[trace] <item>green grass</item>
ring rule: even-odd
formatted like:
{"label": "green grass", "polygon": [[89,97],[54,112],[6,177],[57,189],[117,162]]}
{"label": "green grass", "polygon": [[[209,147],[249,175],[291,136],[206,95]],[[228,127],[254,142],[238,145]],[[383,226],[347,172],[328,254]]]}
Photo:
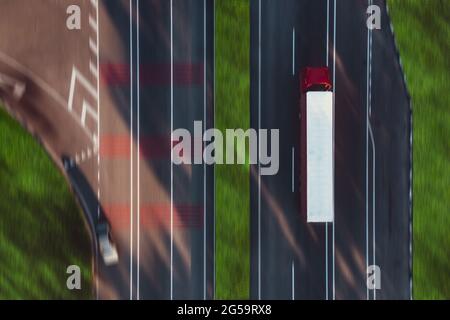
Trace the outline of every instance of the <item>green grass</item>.
{"label": "green grass", "polygon": [[408,82],[408,87],[412,97],[414,132],[413,157],[414,245],[414,299],[450,299],[450,169],[450,106],[448,84],[450,41],[450,0],[389,0],[389,7],[399,48]]}
{"label": "green grass", "polygon": [[[448,54],[450,47],[450,2],[445,0],[389,0],[389,7],[413,103],[414,133],[414,299],[450,299],[450,256],[447,251],[450,246],[450,169],[450,122],[449,95],[446,85],[447,76],[450,65]],[[247,166],[228,166],[216,166],[217,262],[217,280],[216,297],[221,298],[249,298],[249,175]],[[249,128],[249,18],[249,0],[221,0],[216,2],[216,127],[222,130],[226,128]]]}
{"label": "green grass", "polygon": [[[240,165],[217,165],[215,169],[216,175],[216,298],[221,299],[249,299],[250,277],[250,239],[249,224],[250,220],[249,187],[249,171],[248,166]],[[249,101],[250,97],[250,29],[250,6],[248,0],[220,0],[215,2],[215,12],[216,22],[215,41],[216,49],[215,66],[216,102],[215,107],[216,127],[224,133],[226,128],[241,128],[245,130],[250,127]]]}
{"label": "green grass", "polygon": [[[0,111],[0,299],[68,299],[91,298],[90,243],[80,213],[63,178],[40,146],[13,120],[4,111]],[[416,299],[450,299],[450,256],[447,251],[450,246],[450,169],[450,104],[446,81],[450,63],[448,57],[450,46],[450,2],[446,0],[389,0],[389,6],[413,104],[414,120],[414,287]],[[217,276],[216,297],[220,299],[245,299],[249,297],[249,177],[248,166],[236,165],[218,165],[216,169],[216,266]],[[249,0],[217,0],[216,5],[216,108],[216,128],[249,128]],[[82,291],[66,290],[66,266],[76,264],[82,268]]]}
{"label": "green grass", "polygon": [[[91,299],[91,249],[88,235],[80,212],[64,178],[39,144],[15,121],[0,107],[0,299]],[[80,266],[82,278],[82,290],[69,291],[66,286],[66,267],[73,264]]]}

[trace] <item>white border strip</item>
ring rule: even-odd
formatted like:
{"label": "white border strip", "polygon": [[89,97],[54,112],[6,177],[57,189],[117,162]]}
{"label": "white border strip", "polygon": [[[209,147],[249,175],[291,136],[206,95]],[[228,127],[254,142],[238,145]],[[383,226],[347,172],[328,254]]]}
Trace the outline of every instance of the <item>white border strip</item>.
{"label": "white border strip", "polygon": [[[173,150],[170,146],[171,152],[171,174],[170,196],[171,200],[170,209],[170,221],[171,235],[170,240],[171,244],[170,253],[170,299],[173,300],[173,256],[174,252],[173,247],[173,189]],[[173,132],[173,116],[174,96],[174,92],[173,87],[174,83],[173,68],[174,57],[173,48],[173,0],[170,0],[170,53],[171,51],[170,75],[171,89],[170,94],[171,122],[171,132]]]}
{"label": "white border strip", "polygon": [[129,25],[130,29],[130,87],[130,298],[128,299],[133,300],[133,240],[133,206],[134,202],[133,195],[133,128],[134,130],[133,123],[133,31],[132,27],[133,19],[133,11],[132,0],[129,1],[130,17]]}
{"label": "white border strip", "polygon": [[[207,241],[206,226],[207,219],[206,212],[206,164],[207,163],[203,162],[203,201],[204,199],[203,208],[203,263],[203,299],[206,300],[207,296],[207,288],[206,265],[206,257],[207,253],[206,244]],[[203,57],[204,61],[203,72],[204,94],[203,116],[204,122],[203,120],[204,132],[205,132],[207,128],[206,109],[207,102],[206,73],[207,64],[206,61],[207,57],[206,46],[207,42],[206,35],[206,0],[204,0],[203,3],[204,8],[203,17],[204,23],[203,27],[204,45]],[[206,147],[206,142],[203,142],[203,146]]]}
{"label": "white border strip", "polygon": [[[335,70],[336,58],[336,0],[334,0],[334,5],[333,14],[334,18],[333,25],[334,23],[333,36],[333,89],[334,93],[333,98],[333,110],[335,110],[335,106],[336,84]],[[335,225],[336,217],[335,215],[333,222],[332,227],[333,249],[332,247],[333,257],[333,266],[332,270],[333,276],[333,299],[334,301],[336,297],[335,294]]]}
{"label": "white border strip", "polygon": [[[261,171],[260,164],[258,161],[258,299],[261,300]],[[259,4],[258,8],[259,12],[258,27],[258,61],[258,133],[261,126],[261,0],[259,0]],[[258,139],[258,153],[260,153],[261,148],[260,143],[260,139]]]}
{"label": "white border strip", "polygon": [[137,271],[136,275],[137,279],[136,297],[138,301],[140,298],[140,146],[140,82],[140,23],[139,0],[137,0],[136,9],[136,31],[137,37],[136,41],[137,45],[136,72],[137,96],[137,119],[136,123],[137,129],[137,179],[137,208],[137,222],[136,220],[137,228],[137,244],[136,242],[137,250]]}

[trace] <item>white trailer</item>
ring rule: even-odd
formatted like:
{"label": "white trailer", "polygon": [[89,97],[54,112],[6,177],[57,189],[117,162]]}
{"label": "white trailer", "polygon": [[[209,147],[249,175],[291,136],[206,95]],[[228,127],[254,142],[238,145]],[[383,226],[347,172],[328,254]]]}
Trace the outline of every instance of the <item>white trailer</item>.
{"label": "white trailer", "polygon": [[302,95],[301,106],[301,170],[301,177],[302,211],[306,213],[307,223],[328,222],[333,222],[334,218],[334,127],[333,104],[333,92],[329,91],[307,91]]}

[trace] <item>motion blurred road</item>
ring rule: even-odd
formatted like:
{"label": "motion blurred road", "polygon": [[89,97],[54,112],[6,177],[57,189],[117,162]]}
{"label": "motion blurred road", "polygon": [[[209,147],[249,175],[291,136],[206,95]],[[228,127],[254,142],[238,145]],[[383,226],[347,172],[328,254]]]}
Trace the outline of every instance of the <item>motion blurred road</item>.
{"label": "motion blurred road", "polygon": [[[408,95],[404,84],[384,1],[282,0],[251,0],[251,124],[253,128],[280,129],[280,172],[273,176],[260,176],[258,165],[252,168],[251,191],[251,298],[256,299],[410,299],[412,290],[411,283],[411,201],[410,197],[411,175],[411,114]],[[303,173],[299,169],[299,123],[300,71],[307,66],[328,66],[334,89],[335,135],[335,222],[325,224],[306,224],[306,217],[300,215],[300,177]],[[381,10],[381,29],[370,30],[366,27],[367,9],[370,4],[378,5]],[[375,290],[367,288],[367,268],[372,265],[380,266],[381,289]]]}
{"label": "motion blurred road", "polygon": [[[213,168],[202,165],[176,166],[171,164],[171,131],[177,128],[193,129],[194,119],[203,121],[204,129],[213,127],[213,23],[213,1],[209,0],[35,0],[1,0],[0,7],[0,95],[10,113],[38,138],[68,177],[85,210],[92,229],[102,219],[110,222],[121,260],[117,266],[105,267],[95,247],[95,297],[102,299],[209,299],[214,297],[214,255]],[[378,0],[251,0],[251,124],[253,128],[280,129],[280,170],[276,176],[261,176],[257,165],[251,171],[251,299],[409,299],[412,293],[411,218],[411,110],[384,1]],[[299,71],[306,66],[329,66],[335,95],[335,223],[306,225],[306,217],[300,216],[299,161]],[[366,27],[367,7],[373,3],[381,8],[381,30],[370,30]],[[372,264],[380,267],[381,290],[368,289],[366,269]],[[81,30],[69,30],[66,25],[68,16],[74,12],[73,4],[80,8]],[[63,168],[62,156],[68,159]]]}
{"label": "motion blurred road", "polygon": [[[200,165],[174,167],[171,161],[171,131],[179,127],[193,130],[194,120],[203,121],[203,130],[213,126],[213,2],[209,0],[141,0],[94,1],[69,0],[5,1],[0,3],[0,63],[1,95],[11,113],[25,125],[44,145],[58,165],[65,170],[88,216],[92,229],[104,218],[111,224],[113,237],[118,247],[120,262],[115,266],[105,266],[95,248],[95,297],[101,299],[208,299],[213,297],[213,222],[213,168]],[[78,10],[72,6],[78,6],[81,17],[81,30],[69,30],[66,25],[67,18]],[[62,156],[68,159],[63,168]]]}

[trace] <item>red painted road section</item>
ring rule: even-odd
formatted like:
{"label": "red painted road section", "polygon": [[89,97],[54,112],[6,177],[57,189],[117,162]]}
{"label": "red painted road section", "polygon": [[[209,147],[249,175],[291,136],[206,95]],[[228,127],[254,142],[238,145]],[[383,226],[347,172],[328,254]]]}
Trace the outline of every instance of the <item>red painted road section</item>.
{"label": "red painted road section", "polygon": [[[157,228],[170,225],[170,221],[171,217],[170,212],[171,208],[169,203],[153,203],[151,204],[142,204],[140,207],[140,220],[141,227],[150,228]],[[174,204],[173,213],[173,223],[175,228],[199,228],[203,227],[203,205],[179,204]],[[114,230],[129,229],[130,223],[130,204],[126,203],[117,203],[113,204],[107,204],[103,207],[108,220],[112,222]]]}
{"label": "red painted road section", "polygon": [[[123,158],[129,159],[131,150],[130,145],[130,136],[127,134],[110,134],[100,136],[100,156],[103,158]],[[171,159],[170,141],[170,137],[166,136],[156,136],[141,136],[139,140],[140,154],[139,152],[141,158],[150,159]],[[202,144],[202,148],[199,153],[203,151],[202,137],[198,137],[197,143]],[[191,141],[191,148],[194,149],[194,141]],[[172,145],[176,145],[180,141],[174,141]],[[183,157],[183,152],[179,155]]]}
{"label": "red painted road section", "polygon": [[[140,82],[141,86],[159,86],[171,85],[171,69],[170,64],[141,64],[140,69]],[[203,63],[191,64],[176,63],[173,65],[174,79],[174,85],[181,86],[203,85],[204,81],[204,70]],[[100,75],[102,83],[111,86],[122,86],[129,85],[130,81],[130,64],[110,63],[105,63],[100,65]]]}

